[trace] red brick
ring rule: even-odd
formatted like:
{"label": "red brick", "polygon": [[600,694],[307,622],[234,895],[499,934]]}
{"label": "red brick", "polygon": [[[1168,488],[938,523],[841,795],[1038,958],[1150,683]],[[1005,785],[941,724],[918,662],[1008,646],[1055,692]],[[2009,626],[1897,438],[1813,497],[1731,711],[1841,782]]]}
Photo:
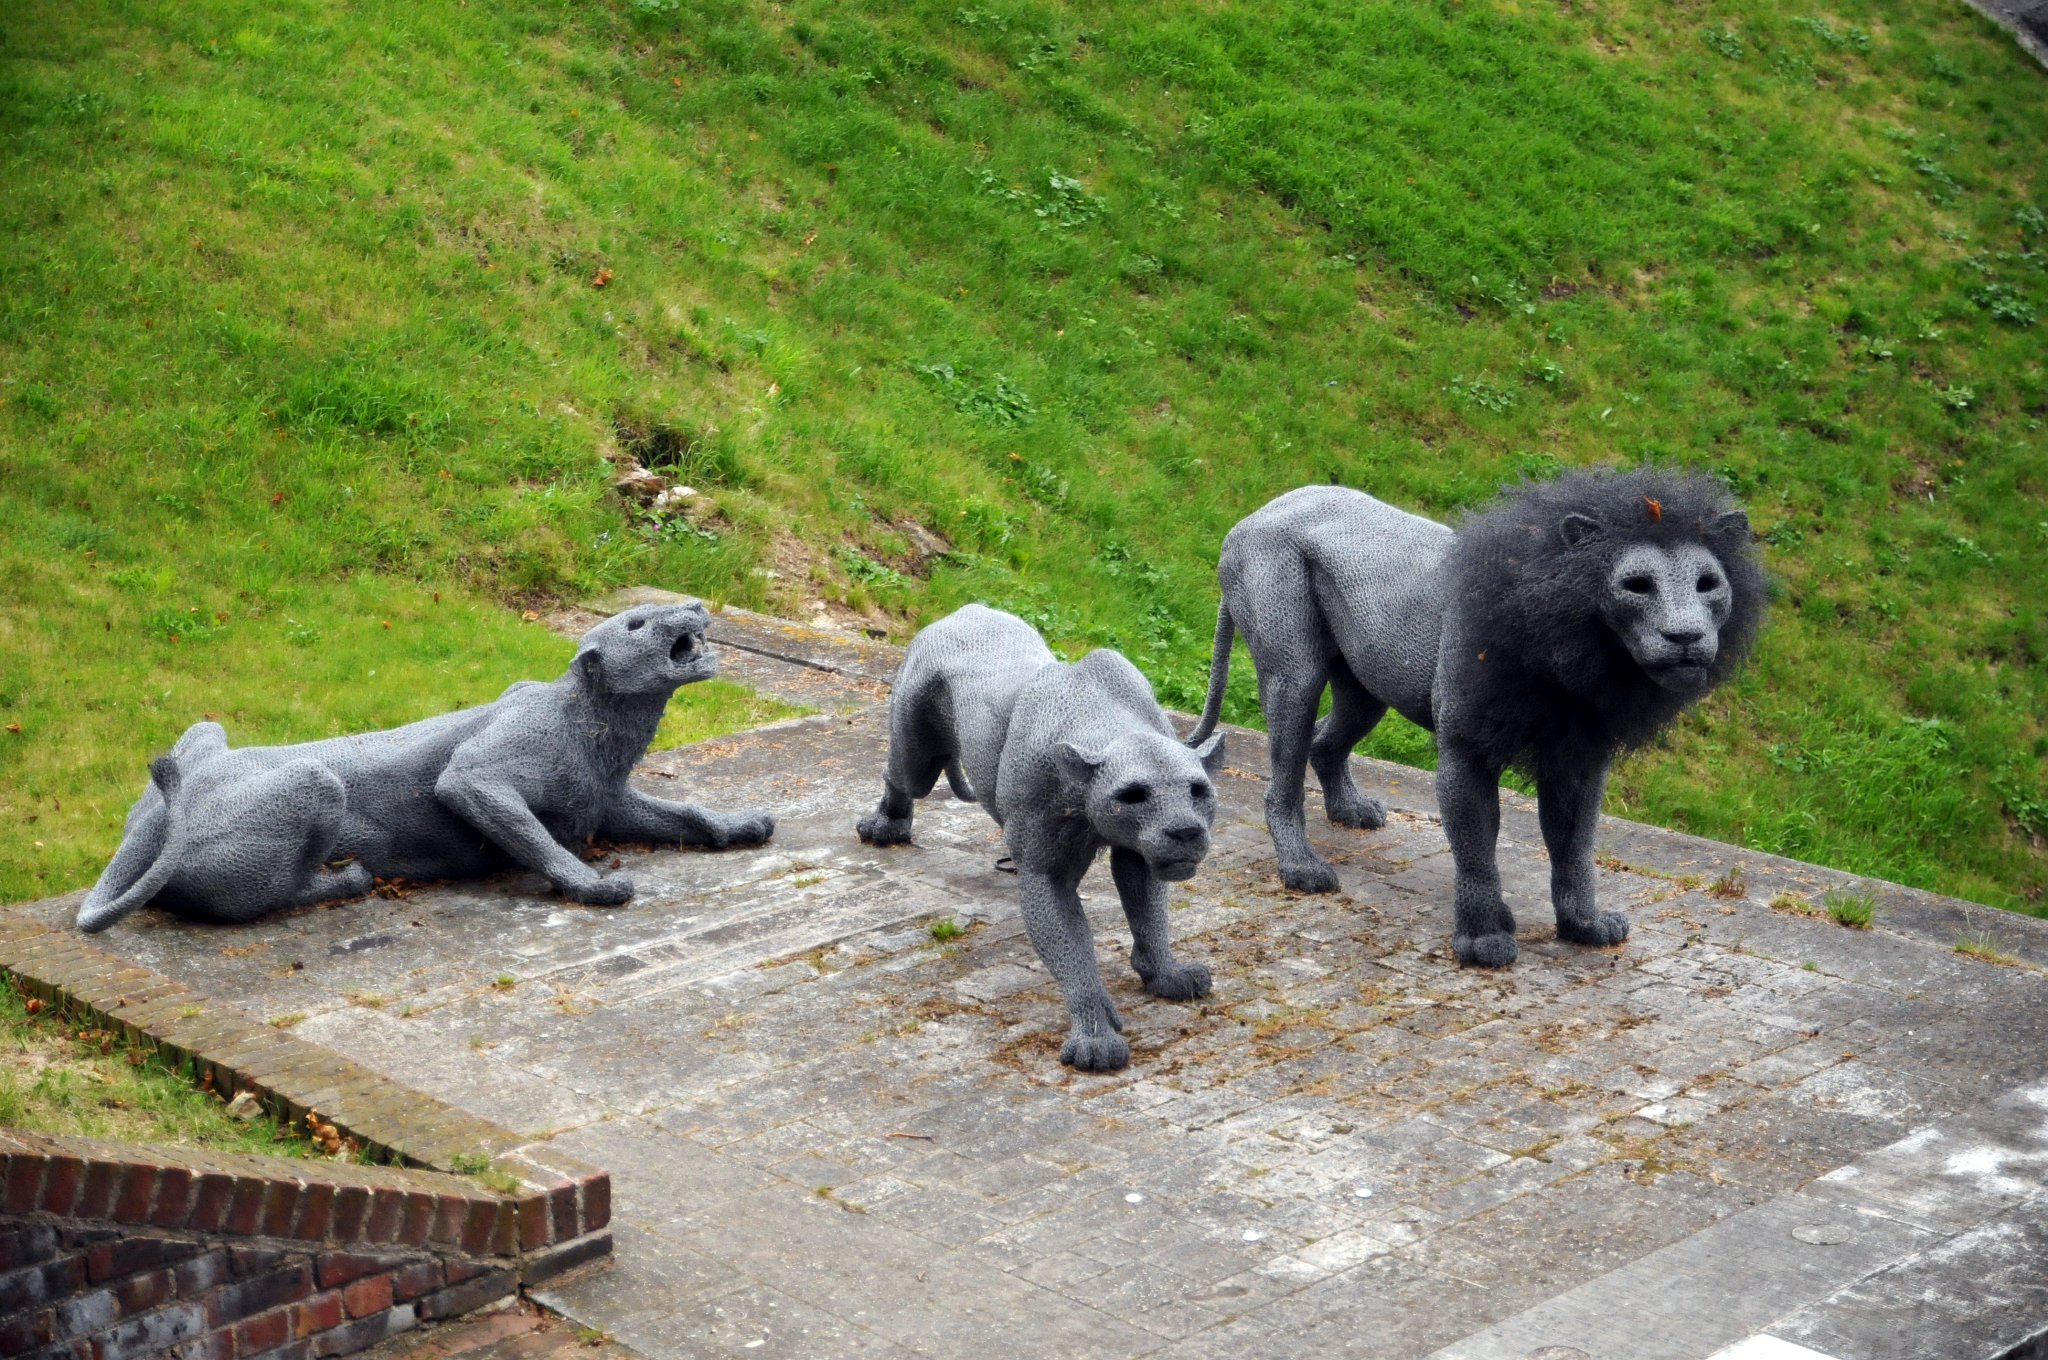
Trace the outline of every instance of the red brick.
{"label": "red brick", "polygon": [[171,1352],[174,1347],[198,1337],[205,1328],[205,1318],[197,1303],[182,1303],[171,1307],[162,1308],[123,1323],[94,1338],[94,1351],[99,1360],[155,1360]]}
{"label": "red brick", "polygon": [[0,1320],[0,1356],[22,1356],[49,1340],[49,1314],[20,1313]]}
{"label": "red brick", "polygon": [[319,1182],[308,1185],[301,1197],[299,1212],[291,1230],[291,1236],[306,1241],[322,1241],[326,1236],[330,1225],[332,1209],[335,1201],[336,1187],[331,1183]]}
{"label": "red brick", "polygon": [[99,1243],[88,1249],[85,1256],[88,1276],[95,1283],[150,1269],[164,1262],[164,1243],[161,1239],[144,1237],[123,1237]]}
{"label": "red brick", "polygon": [[277,1308],[248,1319],[236,1325],[233,1332],[237,1348],[241,1353],[253,1353],[283,1345],[293,1337],[292,1310],[288,1308]]}
{"label": "red brick", "polygon": [[362,1241],[372,1243],[388,1243],[396,1240],[404,1208],[404,1192],[388,1187],[378,1187],[372,1193],[372,1200],[366,1220],[358,1238]]}
{"label": "red brick", "polygon": [[226,1249],[214,1248],[177,1266],[172,1273],[180,1296],[189,1297],[201,1294],[228,1279],[231,1275],[230,1260]]}
{"label": "red brick", "polygon": [[343,1243],[354,1241],[361,1232],[368,1212],[370,1197],[368,1188],[360,1186],[343,1186],[337,1190],[332,1214],[331,1235],[333,1240]]}
{"label": "red brick", "polygon": [[84,1180],[71,1212],[74,1217],[90,1220],[109,1218],[120,1186],[122,1164],[104,1160],[93,1160],[87,1164]]}
{"label": "red brick", "polygon": [[419,1316],[425,1320],[437,1320],[468,1312],[487,1303],[511,1295],[517,1289],[517,1277],[514,1271],[501,1269],[424,1297],[419,1304]]}
{"label": "red brick", "polygon": [[289,1261],[292,1257],[285,1251],[277,1248],[248,1245],[237,1245],[229,1247],[229,1254],[236,1276],[245,1278],[266,1272]]}
{"label": "red brick", "polygon": [[40,1192],[49,1159],[42,1153],[16,1152],[7,1157],[4,1188],[0,1188],[0,1208],[11,1214],[26,1214],[35,1211],[40,1201]]}
{"label": "red brick", "polygon": [[435,1197],[422,1193],[406,1195],[404,1201],[404,1214],[395,1239],[399,1244],[418,1247],[426,1245],[436,1206]]}
{"label": "red brick", "polygon": [[333,1289],[380,1268],[388,1258],[345,1252],[324,1252],[315,1257],[316,1280],[322,1289]]}
{"label": "red brick", "polygon": [[294,1311],[294,1335],[303,1338],[340,1325],[344,1318],[343,1300],[339,1290],[317,1294],[297,1305]]}
{"label": "red brick", "polygon": [[467,1196],[447,1194],[436,1197],[428,1237],[429,1242],[442,1246],[460,1246],[464,1225],[472,1201]]}
{"label": "red brick", "polygon": [[578,1185],[576,1181],[564,1180],[548,1191],[552,1215],[552,1240],[557,1241],[566,1241],[580,1235],[578,1207]]}
{"label": "red brick", "polygon": [[66,1297],[85,1287],[87,1277],[82,1257],[66,1256],[39,1265],[26,1267],[0,1276],[0,1317],[25,1312],[50,1301]]}
{"label": "red brick", "polygon": [[172,1273],[166,1269],[132,1275],[114,1284],[113,1289],[124,1316],[135,1316],[158,1306],[171,1296],[173,1281]]}
{"label": "red brick", "polygon": [[363,1277],[342,1289],[344,1306],[350,1317],[362,1317],[391,1307],[394,1301],[393,1280],[387,1273]]}
{"label": "red brick", "polygon": [[517,1213],[520,1249],[528,1251],[535,1250],[547,1244],[551,1222],[548,1202],[544,1196],[536,1194],[527,1197],[518,1202]]}
{"label": "red brick", "polygon": [[178,1360],[235,1360],[236,1350],[233,1335],[230,1331],[215,1331],[183,1344],[176,1353]]}
{"label": "red brick", "polygon": [[43,1211],[61,1216],[70,1214],[84,1177],[85,1163],[78,1157],[59,1154],[51,1157],[40,1198]]}
{"label": "red brick", "polygon": [[492,1233],[498,1229],[498,1200],[464,1200],[467,1205],[463,1211],[463,1230],[459,1244],[474,1257],[492,1248]]}
{"label": "red brick", "polygon": [[153,1209],[148,1220],[160,1228],[179,1228],[185,1224],[191,1202],[192,1176],[186,1169],[171,1167],[159,1170]]}
{"label": "red brick", "polygon": [[[424,1260],[403,1266],[391,1275],[394,1298],[401,1302],[413,1299],[442,1287],[445,1278],[443,1264],[434,1260]],[[447,1269],[452,1272],[455,1263],[449,1263]]]}
{"label": "red brick", "polygon": [[59,1240],[56,1231],[47,1225],[28,1224],[0,1233],[0,1273],[44,1262],[56,1255],[59,1249]]}
{"label": "red brick", "polygon": [[124,1168],[121,1185],[111,1216],[117,1223],[138,1224],[145,1221],[154,1196],[158,1167],[139,1163],[127,1163]]}
{"label": "red brick", "polygon": [[187,1226],[195,1232],[216,1232],[226,1223],[232,1202],[236,1182],[233,1177],[220,1173],[205,1173],[200,1176],[192,1209],[187,1220]]}
{"label": "red brick", "polygon": [[221,1288],[213,1299],[215,1313],[220,1323],[234,1322],[307,1297],[312,1293],[312,1273],[308,1263],[299,1261]]}
{"label": "red brick", "polygon": [[298,1212],[304,1188],[296,1182],[279,1180],[272,1183],[266,1196],[261,1222],[261,1233],[271,1237],[286,1237]]}
{"label": "red brick", "polygon": [[237,1181],[225,1224],[226,1230],[236,1235],[247,1236],[255,1234],[261,1221],[264,1195],[268,1182],[258,1177],[243,1177]]}
{"label": "red brick", "polygon": [[583,1206],[581,1232],[595,1231],[608,1225],[611,1214],[611,1192],[610,1179],[608,1173],[599,1173],[581,1181]]}

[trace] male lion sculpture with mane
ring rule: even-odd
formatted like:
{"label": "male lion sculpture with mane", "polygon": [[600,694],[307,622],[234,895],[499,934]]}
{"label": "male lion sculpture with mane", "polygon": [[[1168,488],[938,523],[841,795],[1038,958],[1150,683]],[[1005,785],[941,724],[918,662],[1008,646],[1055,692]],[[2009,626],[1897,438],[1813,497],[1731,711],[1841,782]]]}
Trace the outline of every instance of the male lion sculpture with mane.
{"label": "male lion sculpture with mane", "polygon": [[565,898],[594,905],[623,904],[635,892],[630,877],[596,872],[574,852],[592,838],[726,847],[761,843],[773,833],[774,818],[758,812],[730,816],[640,793],[627,777],[653,737],[674,689],[715,675],[718,664],[703,640],[709,614],[695,604],[637,606],[591,628],[565,674],[552,683],[519,681],[491,704],[437,716],[395,729],[290,746],[231,749],[218,722],[194,723],[169,754],[151,762],[151,782],[127,818],[122,844],[79,910],[77,925],[94,933],[152,902],[188,919],[239,924],[283,908],[366,894],[378,877],[423,880],[476,877],[519,866],[543,873]]}
{"label": "male lion sculpture with mane", "polygon": [[[1316,485],[1285,493],[1238,524],[1226,538],[1219,565],[1222,594],[1206,708],[1188,743],[1203,741],[1219,719],[1234,631],[1242,631],[1254,660],[1272,759],[1265,809],[1285,885],[1301,892],[1335,891],[1337,873],[1308,846],[1302,809],[1306,766],[1315,767],[1333,823],[1369,829],[1384,825],[1385,808],[1353,783],[1347,758],[1390,707],[1437,736],[1437,792],[1455,869],[1454,953],[1463,964],[1502,968],[1516,959],[1515,923],[1502,897],[1496,855],[1499,774],[1512,763],[1534,774],[1559,938],[1592,946],[1615,945],[1628,935],[1624,915],[1596,910],[1593,845],[1608,769],[1616,753],[1641,745],[1735,670],[1753,646],[1766,592],[1745,516],[1714,478],[1647,468],[1626,473],[1582,472],[1512,490],[1456,531],[1351,490]],[[1333,700],[1327,718],[1315,716],[1326,686]]]}

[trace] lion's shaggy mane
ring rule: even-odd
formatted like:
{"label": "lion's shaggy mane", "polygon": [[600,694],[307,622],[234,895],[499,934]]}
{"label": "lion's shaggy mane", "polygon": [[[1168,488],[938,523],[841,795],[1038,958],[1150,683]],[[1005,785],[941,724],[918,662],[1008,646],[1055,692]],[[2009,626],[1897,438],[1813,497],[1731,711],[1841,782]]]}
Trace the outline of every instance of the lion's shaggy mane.
{"label": "lion's shaggy mane", "polygon": [[[1766,581],[1746,523],[1722,483],[1708,475],[1647,468],[1624,473],[1573,471],[1551,482],[1510,487],[1494,504],[1465,518],[1445,564],[1453,597],[1469,626],[1464,636],[1483,640],[1483,666],[1462,668],[1482,690],[1480,703],[1463,708],[1471,722],[1464,734],[1502,767],[1568,728],[1581,739],[1611,751],[1641,746],[1697,697],[1671,693],[1644,673],[1600,614],[1615,558],[1634,545],[1701,542],[1720,560],[1731,589],[1731,611],[1719,634],[1719,649],[1701,694],[1724,682],[1753,648],[1765,609]],[[1569,544],[1560,529],[1570,515],[1586,516],[1604,529]]]}

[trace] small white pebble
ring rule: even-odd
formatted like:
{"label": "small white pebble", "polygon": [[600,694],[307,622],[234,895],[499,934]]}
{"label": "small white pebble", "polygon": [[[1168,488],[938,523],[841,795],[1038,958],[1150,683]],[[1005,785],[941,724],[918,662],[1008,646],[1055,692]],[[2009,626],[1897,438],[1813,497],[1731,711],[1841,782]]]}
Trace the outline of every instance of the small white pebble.
{"label": "small white pebble", "polygon": [[1250,1243],[1262,1241],[1265,1235],[1262,1230],[1253,1228],[1245,1230],[1243,1234],[1243,1241]]}
{"label": "small white pebble", "polygon": [[745,1343],[745,1349],[754,1349],[765,1345],[765,1339],[756,1339]]}
{"label": "small white pebble", "polygon": [[1126,1193],[1124,1198],[1126,1203],[1135,1204],[1143,1203],[1146,1198],[1144,1194],[1137,1192]]}
{"label": "small white pebble", "polygon": [[1368,1187],[1360,1187],[1353,1192],[1357,1198],[1364,1199],[1368,1199],[1372,1197],[1373,1193],[1372,1189]]}

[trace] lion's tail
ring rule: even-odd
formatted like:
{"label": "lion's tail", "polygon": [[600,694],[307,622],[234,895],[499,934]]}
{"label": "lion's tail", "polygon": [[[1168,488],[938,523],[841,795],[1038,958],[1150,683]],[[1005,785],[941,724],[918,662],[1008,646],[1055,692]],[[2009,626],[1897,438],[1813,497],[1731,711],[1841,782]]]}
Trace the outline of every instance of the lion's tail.
{"label": "lion's tail", "polygon": [[945,765],[945,775],[954,798],[963,802],[978,802],[976,792],[961,766],[957,756],[948,759]]}
{"label": "lion's tail", "polygon": [[177,856],[172,852],[182,774],[173,755],[155,758],[150,765],[152,785],[161,798],[158,807],[143,809],[127,829],[116,855],[81,906],[75,923],[83,931],[96,934],[148,903],[168,883],[177,866]]}
{"label": "lion's tail", "polygon": [[1220,601],[1212,657],[1209,687],[1202,714],[1195,727],[1184,740],[1189,747],[1199,746],[1214,730],[1220,720],[1235,632],[1227,601]]}

